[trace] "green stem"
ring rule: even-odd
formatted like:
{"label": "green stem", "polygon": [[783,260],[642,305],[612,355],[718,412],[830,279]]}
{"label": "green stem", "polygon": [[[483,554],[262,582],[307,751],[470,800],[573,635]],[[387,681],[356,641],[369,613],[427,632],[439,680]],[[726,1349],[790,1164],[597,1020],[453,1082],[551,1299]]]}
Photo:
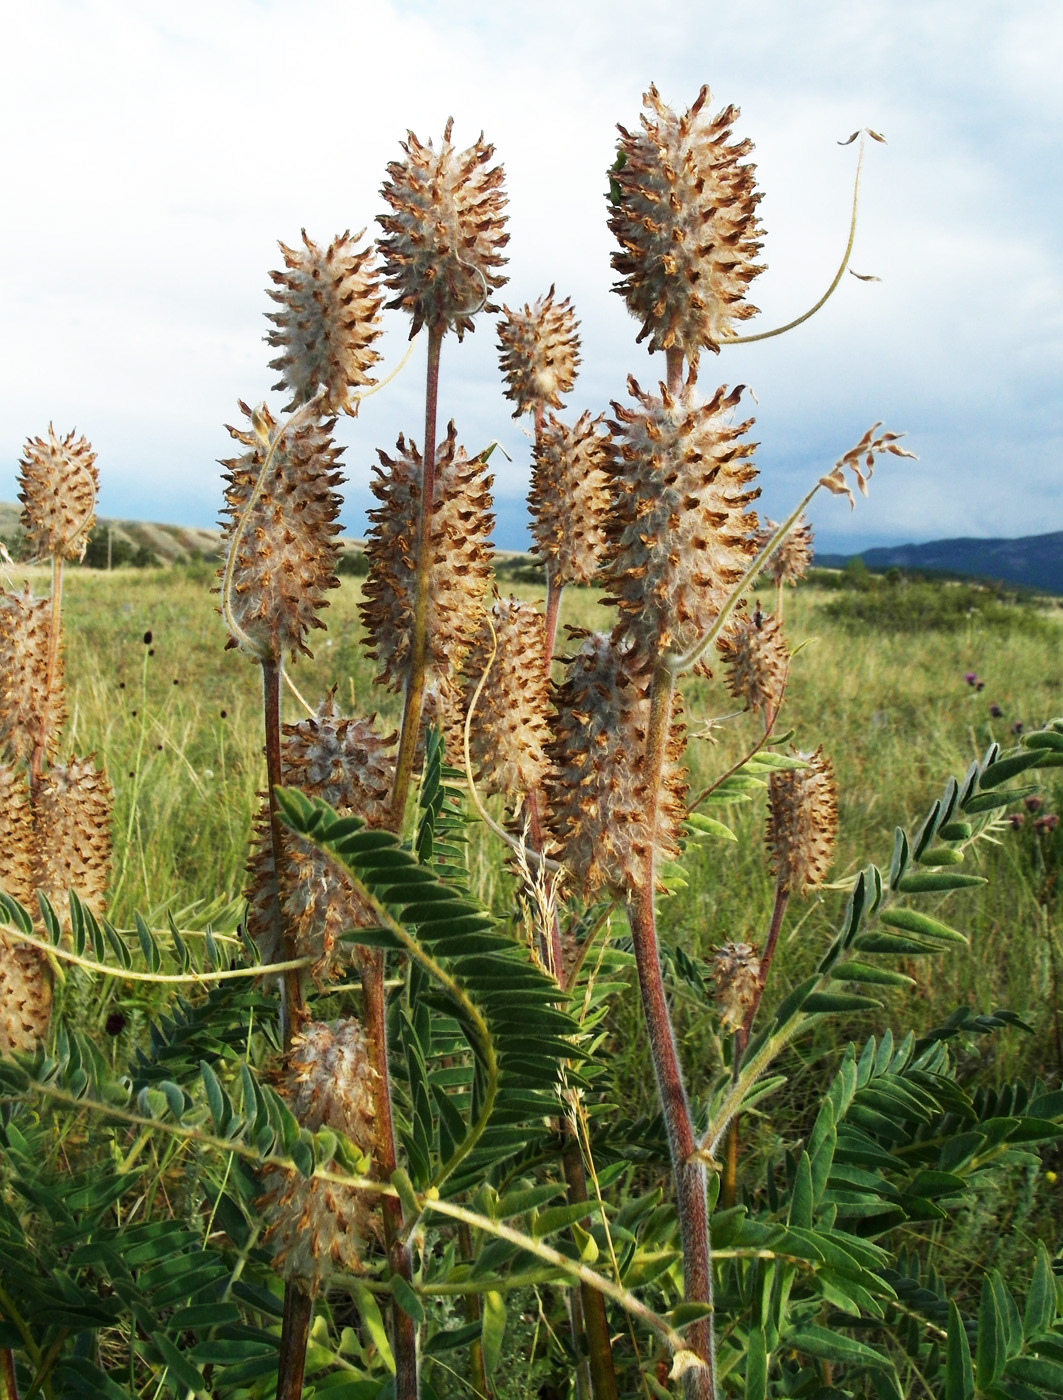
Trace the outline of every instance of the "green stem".
{"label": "green stem", "polygon": [[[587,1344],[587,1356],[592,1392],[596,1400],[617,1400],[618,1393],[607,1314],[603,1294],[588,1283],[581,1281],[580,1286],[583,1321]],[[567,1196],[570,1203],[589,1201],[581,1151],[568,1118],[563,1123],[566,1140],[562,1155],[562,1165],[568,1189]],[[589,1227],[589,1218],[582,1222],[584,1230]]]}

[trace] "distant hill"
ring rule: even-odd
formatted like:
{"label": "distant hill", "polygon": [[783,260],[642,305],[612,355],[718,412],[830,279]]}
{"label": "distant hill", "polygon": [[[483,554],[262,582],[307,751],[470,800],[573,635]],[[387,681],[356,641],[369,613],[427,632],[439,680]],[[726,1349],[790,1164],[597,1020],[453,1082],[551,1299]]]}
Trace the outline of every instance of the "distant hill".
{"label": "distant hill", "polygon": [[[1063,530],[1052,533],[1013,539],[984,539],[962,538],[865,550],[858,553],[869,570],[878,571],[895,567],[996,580],[1026,587],[1042,593],[1063,594]],[[815,563],[823,567],[844,567],[852,556],[816,553]]]}

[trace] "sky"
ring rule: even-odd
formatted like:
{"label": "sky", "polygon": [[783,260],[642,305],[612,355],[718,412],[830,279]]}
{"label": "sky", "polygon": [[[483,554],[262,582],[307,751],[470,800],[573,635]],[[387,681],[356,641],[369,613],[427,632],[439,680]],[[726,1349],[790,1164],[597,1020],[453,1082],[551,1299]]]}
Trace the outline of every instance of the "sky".
{"label": "sky", "polygon": [[[823,551],[959,536],[1019,536],[1063,529],[1060,392],[1063,355],[1063,10],[1057,0],[670,0],[540,0],[536,4],[441,0],[38,0],[8,9],[0,68],[0,125],[7,210],[0,224],[0,500],[15,501],[19,458],[26,437],[77,427],[98,451],[101,514],[201,526],[215,523],[237,399],[281,405],[264,338],[268,275],[303,226],[316,241],[374,226],[385,169],[409,129],[437,142],[450,115],[459,147],[484,134],[507,171],[509,282],[496,299],[519,308],[554,285],[581,317],[582,369],[565,413],[627,401],[627,375],[650,387],[664,375],[663,358],[634,345],[638,327],[614,292],[605,193],[620,124],[636,126],[648,83],[683,111],[707,81],[715,104],[741,106],[736,134],[754,141],[768,269],[753,285],[760,314],[745,330],[766,330],[799,316],[827,289],[846,242],[857,147],[837,144],[861,126],[886,134],[866,151],[853,270],[882,280],[846,279],[822,312],[789,334],[704,357],[700,383],[751,386],[763,512],[778,518],[877,419],[899,432],[920,460],[885,459],[858,508],[820,492],[811,515]],[[501,392],[494,316],[479,316],[474,334],[444,342],[440,407],[471,454],[497,438],[512,460],[493,454],[499,547],[524,548],[530,441]],[[376,450],[423,433],[423,343],[403,371],[337,431],[346,448],[345,528],[360,536]],[[410,324],[392,311],[381,343],[386,371],[402,359]]]}

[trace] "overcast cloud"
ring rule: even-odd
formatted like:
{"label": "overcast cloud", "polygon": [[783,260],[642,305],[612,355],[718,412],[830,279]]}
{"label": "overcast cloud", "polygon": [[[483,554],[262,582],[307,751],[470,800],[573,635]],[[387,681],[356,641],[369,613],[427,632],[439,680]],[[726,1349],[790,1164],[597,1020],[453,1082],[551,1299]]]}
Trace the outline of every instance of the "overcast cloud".
{"label": "overcast cloud", "polygon": [[[704,364],[701,380],[753,386],[765,511],[777,515],[877,418],[907,434],[921,461],[884,465],[854,514],[832,497],[814,512],[823,548],[961,536],[1021,535],[1063,529],[1060,399],[1063,366],[1062,9],[1056,0],[763,0],[747,3],[471,3],[335,0],[82,0],[41,0],[9,10],[0,80],[7,213],[0,226],[0,500],[14,500],[21,442],[48,427],[85,431],[99,453],[102,513],[192,524],[214,521],[235,401],[269,398],[264,293],[279,238],[294,242],[302,225],[317,240],[374,223],[385,166],[409,128],[437,141],[449,114],[462,146],[483,131],[505,166],[510,200],[510,281],[500,298],[521,306],[555,283],[583,319],[583,370],[568,411],[603,410],[633,372],[645,385],[664,373],[634,342],[637,327],[613,293],[603,195],[618,123],[636,124],[649,81],[678,109],[708,81],[716,102],[742,106],[737,132],[755,141],[769,271],[753,286],[763,330],[799,314],[825,290],[844,247],[856,149],[835,144],[865,124],[887,134],[889,145],[868,147],[854,268],[882,282],[846,282],[810,323],[775,341],[731,348]],[[475,334],[444,346],[441,407],[471,451],[499,437],[514,462],[495,456],[501,545],[520,546],[529,446],[500,394],[493,318],[480,317]],[[360,534],[375,449],[421,433],[423,351],[347,425],[348,530]],[[408,324],[390,312],[386,360],[402,355]]]}

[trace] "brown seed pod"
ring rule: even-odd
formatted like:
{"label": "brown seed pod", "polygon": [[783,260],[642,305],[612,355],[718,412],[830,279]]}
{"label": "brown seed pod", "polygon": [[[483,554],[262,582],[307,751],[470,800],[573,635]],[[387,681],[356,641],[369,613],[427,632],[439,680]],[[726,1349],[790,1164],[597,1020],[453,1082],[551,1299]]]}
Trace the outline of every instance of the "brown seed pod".
{"label": "brown seed pod", "polygon": [[379,317],[382,299],[372,246],[359,251],[354,247],[362,233],[351,237],[349,230],[335,239],[323,250],[302,231],[304,249],[293,249],[280,242],[286,270],[269,273],[278,290],[268,290],[268,295],[283,308],[266,316],[276,326],[266,337],[267,343],[284,351],[269,367],[280,370],[283,377],[273,388],[291,392],[287,412],[311,401],[320,388],[325,390],[321,412],[357,414],[358,400],[349,391],[376,383],[368,374],[380,357],[372,345],[380,334]]}
{"label": "brown seed pod", "polygon": [[[446,440],[437,449],[430,541],[432,557],[430,566],[426,670],[428,685],[444,688],[448,678],[456,677],[466,651],[482,621],[491,574],[491,478],[482,459],[469,459],[457,443],[454,423],[449,424]],[[365,552],[370,565],[361,612],[366,631],[367,654],[381,665],[377,681],[398,692],[404,688],[409,676],[416,584],[418,528],[424,465],[415,445],[400,436],[394,459],[379,451],[382,469],[376,469],[371,489],[382,505],[368,513],[371,524]]]}
{"label": "brown seed pod", "polygon": [[486,671],[486,679],[477,704],[470,735],[470,755],[477,770],[476,779],[486,793],[505,793],[513,808],[518,810],[527,794],[540,791],[550,769],[545,750],[550,738],[548,715],[544,618],[533,605],[512,599],[497,599],[490,611],[491,632],[486,623],[475,637],[464,665],[466,679],[463,708],[467,710]]}
{"label": "brown seed pod", "polygon": [[48,1034],[52,1000],[51,974],[45,959],[35,948],[19,944],[0,930],[0,1057],[10,1055],[14,1052],[32,1053]]}
{"label": "brown seed pod", "polygon": [[[765,574],[777,583],[787,582],[792,586],[807,575],[813,556],[813,530],[803,516],[772,554],[765,567]],[[776,522],[765,518],[755,537],[756,547],[758,552],[766,546],[777,526]]]}
{"label": "brown seed pod", "polygon": [[754,551],[750,533],[757,527],[757,516],[748,508],[760,492],[749,488],[757,473],[750,459],[756,444],[740,441],[752,421],[733,425],[732,412],[741,397],[741,386],[728,393],[722,386],[708,402],[701,402],[691,381],[674,397],[661,385],[661,398],[644,394],[632,378],[628,385],[637,405],[630,409],[616,403],[610,466],[614,505],[607,523],[609,542],[603,577],[621,614],[616,635],[652,657],[686,652],[707,632],[740,579]]}
{"label": "brown seed pod", "polygon": [[50,424],[47,439],[27,439],[21,461],[19,500],[23,503],[21,522],[26,534],[27,546],[32,556],[76,560],[83,558],[95,517],[98,475],[95,465],[96,456],[85,436],[75,439],[74,430],[59,440]]}
{"label": "brown seed pod", "polygon": [[755,1004],[760,987],[761,965],[757,947],[748,943],[727,941],[715,950],[711,968],[715,986],[715,1001],[720,1011],[723,1028],[734,1031],[741,1028],[748,1013]]}
{"label": "brown seed pod", "polygon": [[653,85],[643,99],[648,113],[641,118],[642,131],[633,133],[620,126],[619,164],[609,173],[614,197],[608,222],[621,247],[610,259],[621,280],[612,288],[624,297],[633,316],[643,324],[637,340],[649,339],[650,350],[680,349],[693,367],[703,347],[718,352],[719,344],[736,335],[735,324],[755,314],[756,309],[745,300],[750,282],[764,269],[754,261],[761,246],[761,229],[755,214],[761,195],[755,189],[755,167],[742,160],[753,148],[749,141],[731,142],[731,126],[740,113],[731,105],[712,117],[702,111],[710,95],[706,86],[681,119],[662,101]]}
{"label": "brown seed pod", "polygon": [[751,615],[745,610],[732,614],[725,632],[717,641],[717,648],[725,664],[727,688],[733,697],[742,703],[747,710],[759,711],[768,719],[773,717],[781,701],[788,676],[789,653],[778,617],[761,614],[759,604]]}
{"label": "brown seed pod", "polygon": [[32,821],[25,775],[14,767],[0,763],[0,890],[17,900],[25,907],[30,908],[33,894]]}
{"label": "brown seed pod", "polygon": [[836,836],[838,820],[835,780],[832,765],[820,746],[812,755],[797,755],[807,760],[807,767],[797,770],[780,770],[771,775],[767,841],[773,872],[784,890],[802,893],[822,882],[828,870]]}
{"label": "brown seed pod", "polygon": [[506,262],[500,251],[506,244],[502,167],[487,168],[495,150],[481,139],[461,153],[451,145],[453,118],[447,124],[438,153],[430,142],[424,146],[411,131],[402,146],[407,159],[388,164],[389,180],[380,191],[393,212],[378,218],[386,236],[380,241],[387,285],[397,294],[387,307],[404,309],[412,315],[411,339],[425,323],[433,330],[453,329],[461,340],[466,330],[473,330],[472,317],[481,310],[498,311],[488,298],[507,281],[498,271]]}
{"label": "brown seed pod", "polygon": [[341,501],[336,489],[344,480],[337,466],[343,449],[334,444],[330,435],[335,420],[305,424],[286,433],[276,448],[270,468],[244,522],[244,518],[278,425],[264,405],[253,411],[241,401],[240,408],[253,425],[250,432],[228,427],[229,434],[248,451],[221,464],[226,470],[223,546],[228,554],[237,535],[228,602],[238,635],[231,635],[227,647],[241,646],[259,658],[278,660],[286,653],[312,655],[304,639],[311,628],[324,628],[317,612],[328,606],[327,591],[340,585],[336,570]]}
{"label": "brown seed pod", "polygon": [[572,427],[567,427],[553,414],[547,415],[536,443],[528,505],[532,517],[533,551],[544,563],[556,585],[591,583],[606,549],[605,523],[612,499],[606,468],[609,458],[609,441],[603,429],[604,415],[593,419],[586,411]]}
{"label": "brown seed pod", "polygon": [[629,899],[644,880],[652,844],[657,861],[675,858],[680,824],[685,816],[686,775],[680,767],[683,750],[683,727],[678,714],[678,697],[669,736],[653,831],[647,816],[652,793],[643,768],[650,709],[649,683],[643,670],[635,670],[632,658],[622,656],[613,640],[602,634],[586,635],[555,695],[557,714],[550,752],[556,773],[547,786],[552,832],[560,848],[559,858],[569,871],[576,887],[588,897],[603,889],[616,898]]}
{"label": "brown seed pod", "polygon": [[561,408],[561,395],[567,395],[574,385],[579,358],[578,324],[569,299],[554,303],[555,288],[551,286],[547,294],[519,313],[503,306],[504,319],[498,322],[500,368],[507,383],[505,396],[515,403],[514,418],[542,407]]}
{"label": "brown seed pod", "polygon": [[[264,1196],[259,1200],[268,1223],[267,1239],[274,1245],[274,1264],[288,1278],[300,1279],[315,1296],[334,1274],[360,1273],[366,1246],[381,1233],[373,1196],[364,1191],[303,1177],[294,1171],[274,1168],[263,1172]],[[371,1158],[377,1145],[373,1086],[374,1070],[366,1036],[354,1018],[332,1024],[310,1023],[294,1040],[276,1087],[301,1126],[314,1133],[325,1127],[344,1136]]]}
{"label": "brown seed pod", "polygon": [[51,687],[47,684],[49,638],[52,605],[50,599],[34,599],[27,584],[23,594],[0,592],[0,754],[12,762],[28,761],[43,727],[45,755],[53,759],[65,717],[61,649],[58,655]]}
{"label": "brown seed pod", "polygon": [[96,914],[102,914],[111,863],[111,840],[110,829],[113,794],[106,776],[98,770],[92,757],[54,765],[42,776],[34,806],[34,887],[44,892],[62,916],[68,891],[73,889]]}

